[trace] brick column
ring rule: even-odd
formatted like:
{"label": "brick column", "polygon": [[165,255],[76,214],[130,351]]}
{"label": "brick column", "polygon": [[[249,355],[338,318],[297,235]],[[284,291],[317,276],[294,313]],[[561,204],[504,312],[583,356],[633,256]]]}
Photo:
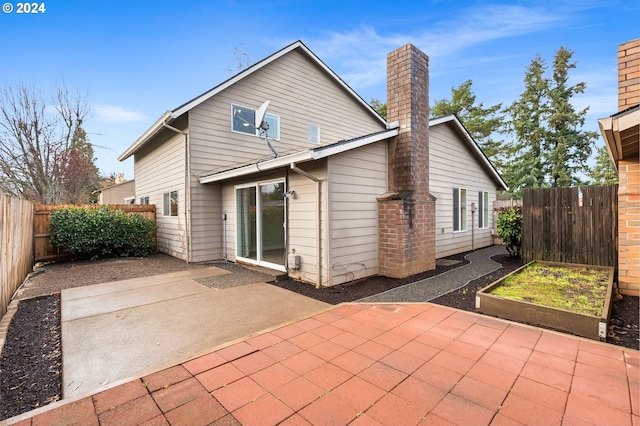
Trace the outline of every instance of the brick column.
{"label": "brick column", "polygon": [[[618,161],[619,188],[618,193],[618,285],[621,293],[640,297],[640,164],[637,157]],[[640,39],[636,39],[620,45],[618,49],[619,78],[618,95],[618,110],[622,111],[640,103]]]}
{"label": "brick column", "polygon": [[435,268],[435,199],[429,194],[428,121],[429,114],[428,93],[428,57],[414,46],[409,44],[389,54],[387,58],[387,118],[389,122],[400,121],[399,135],[388,146],[388,156],[389,192],[378,198],[379,242],[379,273],[388,277],[402,278]]}
{"label": "brick column", "polygon": [[622,111],[630,107],[640,104],[640,38],[620,44],[618,48],[618,111]]}

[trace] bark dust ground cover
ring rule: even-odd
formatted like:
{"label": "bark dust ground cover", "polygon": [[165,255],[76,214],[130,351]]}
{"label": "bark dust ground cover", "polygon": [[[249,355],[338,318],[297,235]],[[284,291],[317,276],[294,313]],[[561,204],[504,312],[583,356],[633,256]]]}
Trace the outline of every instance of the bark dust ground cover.
{"label": "bark dust ground cover", "polygon": [[[147,258],[119,259],[60,263],[46,266],[30,277],[16,294],[16,298],[22,298],[10,326],[0,359],[0,420],[14,416],[58,400],[61,396],[60,293],[62,289],[113,281],[160,274],[210,266],[206,264],[189,264],[166,255],[157,254]],[[287,280],[271,283],[286,289],[333,304],[354,301],[402,285],[435,275],[465,264],[464,254],[449,257],[448,265],[441,265],[435,270],[400,280],[381,277],[374,277],[340,286],[318,290],[308,284]],[[638,297],[625,297],[613,303],[608,339],[610,343],[639,350],[638,327]],[[522,266],[521,261],[506,255],[492,258],[503,266],[497,270],[472,282],[464,287],[433,300],[431,302],[469,311],[475,311],[475,292]]]}

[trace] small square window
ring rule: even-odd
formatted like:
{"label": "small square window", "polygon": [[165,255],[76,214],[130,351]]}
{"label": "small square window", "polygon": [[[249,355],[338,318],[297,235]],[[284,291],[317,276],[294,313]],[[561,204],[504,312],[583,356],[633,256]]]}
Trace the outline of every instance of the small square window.
{"label": "small square window", "polygon": [[149,204],[149,196],[144,196],[139,198],[139,204],[143,205],[145,204]]}
{"label": "small square window", "polygon": [[320,144],[320,126],[316,124],[309,124],[308,127],[308,142],[314,144]]}
{"label": "small square window", "polygon": [[177,190],[169,192],[163,194],[163,216],[178,216],[178,191]]}

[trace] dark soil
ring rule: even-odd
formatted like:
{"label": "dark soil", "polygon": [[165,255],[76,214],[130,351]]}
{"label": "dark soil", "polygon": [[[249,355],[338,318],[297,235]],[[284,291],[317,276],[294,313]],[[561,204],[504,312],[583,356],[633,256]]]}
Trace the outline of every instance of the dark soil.
{"label": "dark soil", "polygon": [[[166,255],[158,254],[148,258],[118,259],[72,262],[47,265],[28,278],[23,286],[16,294],[16,299],[31,298],[21,301],[10,325],[6,341],[0,357],[0,420],[26,412],[60,399],[61,393],[60,306],[59,292],[63,289],[105,282],[159,274],[207,266],[206,264],[189,264]],[[332,304],[354,301],[396,287],[441,273],[465,264],[464,256],[469,253],[464,253],[446,259],[459,262],[448,266],[440,265],[434,270],[403,279],[372,277],[332,288],[317,289],[311,285],[290,280],[279,281],[271,284]],[[638,333],[639,313],[639,298],[626,296],[620,301],[614,302],[610,322],[608,343],[640,350],[640,341]],[[475,292],[522,265],[519,260],[505,255],[492,258],[502,264],[502,268],[486,276],[470,282],[467,286],[436,299],[431,302],[465,310],[475,311]]]}
{"label": "dark soil", "polygon": [[62,354],[60,344],[60,297],[55,295],[27,300],[20,302],[8,331],[5,344],[0,359],[0,418],[5,419],[56,401],[61,398],[61,380]]}

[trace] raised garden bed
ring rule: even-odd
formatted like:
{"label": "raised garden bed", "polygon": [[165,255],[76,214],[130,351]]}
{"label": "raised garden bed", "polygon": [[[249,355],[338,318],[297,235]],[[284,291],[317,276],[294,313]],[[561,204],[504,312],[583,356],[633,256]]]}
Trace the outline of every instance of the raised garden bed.
{"label": "raised garden bed", "polygon": [[520,322],[547,327],[602,341],[606,340],[612,297],[614,268],[610,267],[538,261],[534,261],[527,264],[508,275],[477,292],[476,299],[476,310],[482,313]]}

